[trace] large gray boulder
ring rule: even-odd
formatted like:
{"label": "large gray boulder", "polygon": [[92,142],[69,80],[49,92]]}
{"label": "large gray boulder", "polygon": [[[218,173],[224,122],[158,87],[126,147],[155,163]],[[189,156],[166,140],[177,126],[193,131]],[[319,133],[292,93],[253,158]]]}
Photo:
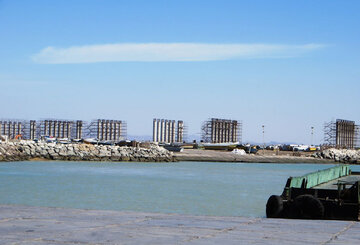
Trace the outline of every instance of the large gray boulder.
{"label": "large gray boulder", "polygon": [[74,144],[36,143],[28,141],[24,141],[22,142],[10,142],[6,143],[2,142],[0,144],[0,161],[17,161],[26,160],[34,158],[41,158],[51,160],[56,160],[101,161],[163,161],[165,162],[174,161],[173,154],[165,149],[155,144],[151,143],[144,144],[144,148],[140,147],[130,147],[108,146],[81,144]]}
{"label": "large gray boulder", "polygon": [[313,157],[326,159],[330,159],[334,160],[338,162],[351,163],[360,163],[360,150],[346,149],[342,149],[330,148],[314,154],[313,153]]}

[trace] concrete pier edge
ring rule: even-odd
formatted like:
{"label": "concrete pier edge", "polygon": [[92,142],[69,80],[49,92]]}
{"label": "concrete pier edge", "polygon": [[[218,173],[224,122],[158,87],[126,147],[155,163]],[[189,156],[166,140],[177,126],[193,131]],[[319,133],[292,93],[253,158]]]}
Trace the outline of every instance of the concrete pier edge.
{"label": "concrete pier edge", "polygon": [[0,205],[0,244],[282,244],[358,244],[360,240],[360,222],[350,221],[304,220],[295,220],[237,217],[198,216],[190,215],[131,212],[100,210],[87,210],[63,208],[35,207],[16,205]]}

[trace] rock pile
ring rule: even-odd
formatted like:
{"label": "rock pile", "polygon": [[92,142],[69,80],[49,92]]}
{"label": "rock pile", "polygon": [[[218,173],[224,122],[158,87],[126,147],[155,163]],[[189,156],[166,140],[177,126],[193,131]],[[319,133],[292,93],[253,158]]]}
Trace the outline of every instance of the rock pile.
{"label": "rock pile", "polygon": [[146,147],[126,147],[102,145],[78,144],[66,144],[44,143],[22,142],[10,142],[6,143],[0,143],[0,161],[19,161],[35,159],[60,160],[83,161],[126,161],[149,162],[165,162],[174,161],[173,154],[162,147],[151,143],[146,145]]}
{"label": "rock pile", "polygon": [[323,151],[314,153],[313,157],[324,159],[331,159],[337,161],[335,162],[354,163],[360,163],[360,150],[356,150],[340,149],[331,148]]}

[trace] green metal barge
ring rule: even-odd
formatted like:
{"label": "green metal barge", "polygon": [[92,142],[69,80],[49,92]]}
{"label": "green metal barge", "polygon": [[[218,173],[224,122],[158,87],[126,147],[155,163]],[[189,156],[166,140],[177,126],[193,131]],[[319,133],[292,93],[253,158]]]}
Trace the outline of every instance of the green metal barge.
{"label": "green metal barge", "polygon": [[268,218],[287,218],[310,219],[324,219],[347,220],[360,220],[360,172],[352,172],[348,165],[342,165],[311,173],[298,177],[289,177],[284,188],[283,192],[280,196],[276,195],[272,195],[268,200],[266,206],[266,214]]}

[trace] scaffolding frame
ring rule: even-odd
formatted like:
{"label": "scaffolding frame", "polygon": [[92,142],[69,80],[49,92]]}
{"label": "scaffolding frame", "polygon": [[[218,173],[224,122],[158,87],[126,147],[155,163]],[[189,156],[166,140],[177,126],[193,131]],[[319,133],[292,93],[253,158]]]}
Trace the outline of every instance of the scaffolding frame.
{"label": "scaffolding frame", "polygon": [[26,130],[26,121],[22,120],[14,119],[1,119],[0,122],[0,135],[5,136],[7,136],[8,139],[15,139],[19,137],[24,138],[24,137]]}
{"label": "scaffolding frame", "polygon": [[211,143],[233,143],[237,142],[242,143],[242,121],[229,119],[210,118],[210,119],[206,121],[202,124],[201,131],[201,137],[204,142]]}
{"label": "scaffolding frame", "polygon": [[[28,120],[0,119],[0,135],[7,136],[8,139],[15,139],[17,135],[21,135],[21,138],[30,140],[41,139],[45,137],[63,138],[72,139],[81,139],[87,136],[87,137],[100,138],[100,140],[106,140],[117,141],[126,139],[127,131],[127,126],[125,121],[115,120],[99,119],[88,122],[80,120],[70,120],[48,118],[37,121],[35,120]],[[104,127],[97,131],[99,121]]]}
{"label": "scaffolding frame", "polygon": [[97,120],[92,120],[85,128],[85,133],[84,133],[87,137],[94,138],[95,138],[100,141],[116,141],[125,140],[127,135],[127,126],[126,122],[122,120],[102,119],[95,119]]}
{"label": "scaffolding frame", "polygon": [[359,136],[360,130],[360,126],[355,124],[355,122],[353,121],[341,119],[337,119],[336,121],[324,122],[324,145],[330,147],[351,149],[356,148],[360,146],[360,140]]}
{"label": "scaffolding frame", "polygon": [[[48,137],[72,139],[74,135],[74,121],[70,120],[58,119],[41,119],[36,125],[36,131],[38,138]],[[34,135],[33,131],[32,134]]]}

